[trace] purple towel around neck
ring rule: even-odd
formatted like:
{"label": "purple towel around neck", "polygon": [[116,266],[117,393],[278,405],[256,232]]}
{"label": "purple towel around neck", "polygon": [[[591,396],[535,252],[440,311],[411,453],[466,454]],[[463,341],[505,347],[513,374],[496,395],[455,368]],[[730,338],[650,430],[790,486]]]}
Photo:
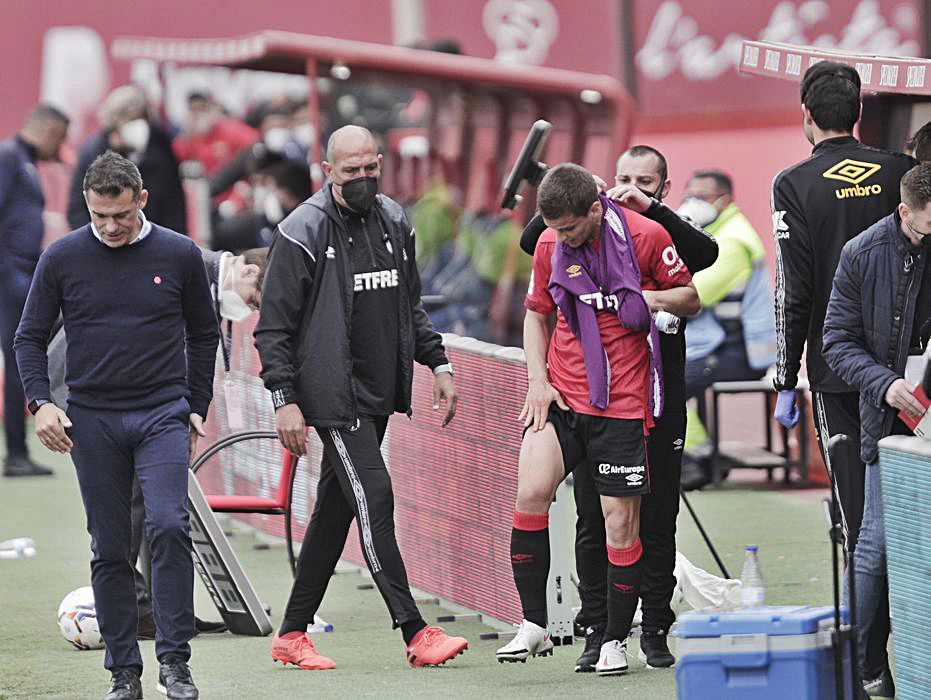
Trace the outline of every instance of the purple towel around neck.
{"label": "purple towel around neck", "polygon": [[560,243],[556,244],[552,259],[552,271],[548,287],[550,293],[582,347],[590,391],[590,405],[602,410],[607,409],[610,392],[610,364],[602,343],[596,313],[601,310],[616,310],[621,324],[629,330],[647,332],[647,342],[650,355],[650,407],[654,417],[660,417],[663,407],[663,381],[658,332],[641,290],[640,270],[623,210],[599,194],[604,210],[601,225],[599,250],[594,250],[590,242],[576,248]]}

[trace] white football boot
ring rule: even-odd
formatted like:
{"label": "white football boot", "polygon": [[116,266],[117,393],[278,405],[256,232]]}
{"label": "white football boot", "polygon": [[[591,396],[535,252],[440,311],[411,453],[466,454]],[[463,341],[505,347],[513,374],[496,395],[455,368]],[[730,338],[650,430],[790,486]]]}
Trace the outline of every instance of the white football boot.
{"label": "white football boot", "polygon": [[525,662],[528,656],[549,656],[553,654],[553,644],[548,630],[524,619],[519,627],[517,633],[511,641],[497,650],[496,657],[500,663],[507,662]]}
{"label": "white football boot", "polygon": [[599,659],[595,666],[596,673],[600,675],[619,675],[627,672],[628,668],[627,651],[627,643],[626,639],[624,641],[614,640],[606,642],[602,645]]}

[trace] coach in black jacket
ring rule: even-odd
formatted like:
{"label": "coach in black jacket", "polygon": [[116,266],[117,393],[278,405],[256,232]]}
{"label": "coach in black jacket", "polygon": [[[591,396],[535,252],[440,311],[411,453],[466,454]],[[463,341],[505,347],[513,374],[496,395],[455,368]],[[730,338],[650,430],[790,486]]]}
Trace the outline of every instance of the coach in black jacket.
{"label": "coach in black jacket", "polygon": [[342,549],[353,517],[357,519],[365,559],[395,623],[401,628],[411,666],[440,664],[465,650],[467,642],[425,624],[412,597],[394,535],[392,485],[379,448],[391,413],[410,413],[414,359],[434,370],[434,408],[447,401],[444,427],[455,415],[456,397],[450,362],[422,306],[414,250],[414,233],[400,205],[377,192],[381,158],[370,131],[349,125],[332,134],[323,166],[329,181],[324,189],[298,207],[281,224],[271,249],[255,341],[262,363],[262,380],[272,393],[278,433],[284,446],[298,456],[306,453],[306,425],[314,425],[325,447],[315,508],[304,539],[291,596],[272,649],[273,659],[308,669],[334,668],[334,662],[318,654],[304,632],[317,610]]}

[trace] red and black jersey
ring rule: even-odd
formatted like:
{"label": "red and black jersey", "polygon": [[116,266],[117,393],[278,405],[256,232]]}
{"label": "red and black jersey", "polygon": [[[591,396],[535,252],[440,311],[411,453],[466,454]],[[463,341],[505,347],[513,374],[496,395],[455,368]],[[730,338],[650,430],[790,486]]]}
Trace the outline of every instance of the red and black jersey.
{"label": "red and black jersey", "polygon": [[[616,418],[643,419],[647,428],[652,426],[648,399],[649,379],[649,359],[646,341],[647,333],[630,330],[622,326],[616,312],[612,310],[599,311],[597,316],[601,333],[601,340],[607,354],[611,371],[611,382],[608,407],[602,411],[589,404],[589,389],[581,343],[571,330],[548,290],[556,239],[553,230],[547,230],[541,237],[535,249],[531,282],[525,302],[525,308],[546,315],[557,313],[556,327],[550,342],[547,356],[549,381],[560,393],[571,408],[578,413]],[[691,274],[679,256],[667,231],[660,225],[632,211],[624,211],[641,271],[641,284],[644,289],[661,290],[684,286],[691,282]]]}

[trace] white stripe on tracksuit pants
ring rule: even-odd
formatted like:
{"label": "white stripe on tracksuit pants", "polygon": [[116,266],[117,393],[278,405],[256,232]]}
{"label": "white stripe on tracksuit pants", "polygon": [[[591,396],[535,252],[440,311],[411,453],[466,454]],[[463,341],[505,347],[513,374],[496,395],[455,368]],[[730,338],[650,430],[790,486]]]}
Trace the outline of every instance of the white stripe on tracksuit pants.
{"label": "white stripe on tracksuit pants", "polygon": [[405,569],[397,544],[394,527],[394,501],[391,480],[379,448],[387,427],[388,416],[361,417],[357,429],[316,429],[325,448],[314,510],[301,548],[293,589],[284,616],[285,620],[299,627],[312,620],[320,605],[328,583],[343,549],[351,522],[356,519],[363,551],[370,571],[396,625],[420,619],[420,614],[410,592]]}

